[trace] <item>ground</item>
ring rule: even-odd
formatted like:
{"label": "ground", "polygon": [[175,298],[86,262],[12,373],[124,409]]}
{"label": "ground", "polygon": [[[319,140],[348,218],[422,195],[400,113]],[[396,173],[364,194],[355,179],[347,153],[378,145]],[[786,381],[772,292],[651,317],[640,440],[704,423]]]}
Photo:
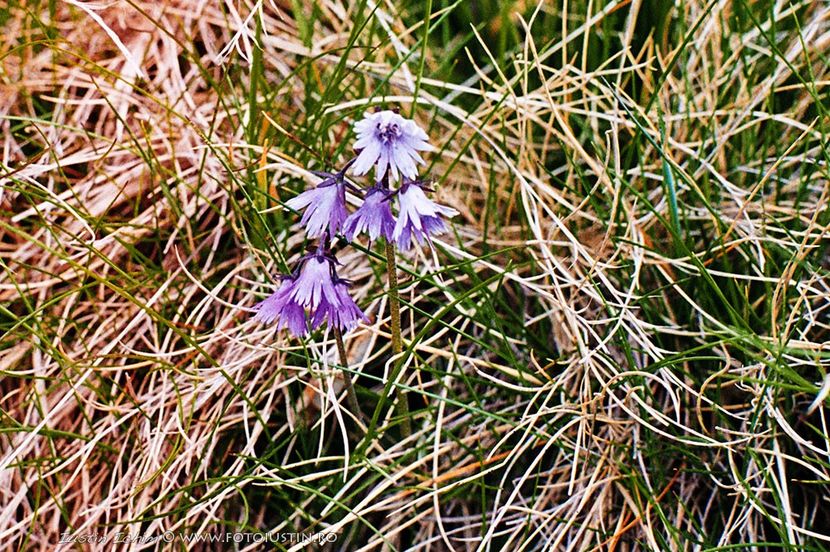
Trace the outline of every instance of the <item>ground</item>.
{"label": "ground", "polygon": [[[4,549],[302,549],[297,532],[335,541],[311,546],[346,550],[723,550],[771,548],[818,551],[830,547],[830,452],[824,399],[830,384],[828,245],[828,108],[830,5],[807,1],[463,1],[113,0],[11,0],[0,5],[0,530]],[[353,156],[353,123],[375,108],[395,109],[424,128],[436,149],[424,155],[434,199],[459,211],[433,245],[397,255],[404,351],[393,355],[387,270],[382,243],[338,244],[339,269],[369,319],[345,337],[345,363],[330,332],[320,329],[303,340],[254,319],[252,308],[270,293],[308,245],[296,214],[283,203],[318,181],[311,171],[338,169]],[[351,379],[358,411],[348,402]]]}

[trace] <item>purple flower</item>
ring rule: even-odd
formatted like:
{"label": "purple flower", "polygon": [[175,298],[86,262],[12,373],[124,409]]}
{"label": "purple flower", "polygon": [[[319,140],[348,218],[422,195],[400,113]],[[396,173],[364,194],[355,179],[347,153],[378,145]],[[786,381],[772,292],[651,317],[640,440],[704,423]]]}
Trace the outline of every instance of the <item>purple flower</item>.
{"label": "purple flower", "polygon": [[348,332],[355,328],[361,320],[367,320],[366,316],[353,300],[348,292],[348,283],[344,280],[340,280],[335,283],[335,290],[339,301],[339,305],[334,305],[324,299],[316,310],[313,319],[313,326],[315,329],[321,325],[327,317],[329,325],[339,328],[343,332]]}
{"label": "purple flower", "polygon": [[417,151],[431,150],[426,133],[412,120],[403,117],[392,111],[388,110],[369,114],[353,125],[358,138],[354,147],[360,151],[353,168],[355,175],[364,175],[377,163],[376,180],[380,181],[389,169],[392,180],[398,180],[399,174],[411,179],[417,176],[416,164],[424,163]]}
{"label": "purple flower", "polygon": [[398,248],[405,251],[410,249],[412,236],[422,245],[430,236],[440,234],[446,231],[446,225],[440,215],[452,217],[458,214],[455,209],[440,205],[427,198],[420,182],[406,182],[401,188],[398,194],[399,202],[399,213],[392,236]]}
{"label": "purple flower", "polygon": [[343,226],[344,235],[348,241],[352,241],[355,235],[365,232],[369,235],[369,239],[373,242],[381,235],[387,240],[391,240],[395,224],[395,220],[392,214],[390,203],[388,196],[388,190],[376,185],[368,190],[361,207],[347,218]]}
{"label": "purple flower", "polygon": [[301,220],[301,224],[305,225],[307,235],[311,238],[319,237],[327,230],[332,237],[340,231],[348,213],[346,209],[345,198],[346,183],[343,171],[335,174],[325,173],[315,173],[324,177],[323,181],[314,188],[306,191],[286,202],[287,207],[298,210],[306,209]]}
{"label": "purple flower", "polygon": [[286,277],[276,292],[254,307],[256,311],[255,319],[267,323],[279,320],[279,328],[288,327],[293,334],[299,337],[307,334],[306,309],[313,310],[324,301],[339,306],[339,299],[333,280],[333,261],[322,253],[318,253],[301,261],[301,266],[298,272],[291,276]]}
{"label": "purple flower", "polygon": [[308,334],[306,310],[313,319],[313,328],[317,328],[327,318],[331,324],[345,331],[353,329],[365,316],[348,294],[348,284],[336,276],[334,269],[335,260],[321,248],[315,253],[301,260],[299,269],[293,275],[286,277],[276,292],[254,307],[255,319],[268,324],[279,319],[279,328],[287,327],[297,338]]}
{"label": "purple flower", "polygon": [[303,261],[300,271],[295,280],[294,286],[289,295],[292,301],[305,308],[314,310],[324,300],[335,305],[339,304],[338,296],[335,290],[334,281],[333,259],[319,252]]}
{"label": "purple flower", "polygon": [[297,337],[303,336],[308,332],[305,311],[303,307],[292,301],[288,297],[293,290],[295,283],[294,279],[286,279],[281,285],[276,292],[263,301],[254,306],[256,312],[255,320],[269,324],[279,319],[278,329],[286,327]]}

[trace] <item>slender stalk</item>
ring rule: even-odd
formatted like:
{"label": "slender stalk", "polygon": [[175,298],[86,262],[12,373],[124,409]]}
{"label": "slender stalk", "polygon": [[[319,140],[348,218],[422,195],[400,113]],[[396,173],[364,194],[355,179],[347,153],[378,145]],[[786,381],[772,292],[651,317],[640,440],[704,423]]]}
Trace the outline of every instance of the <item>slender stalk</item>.
{"label": "slender stalk", "polygon": [[[402,352],[402,343],[399,293],[398,288],[396,258],[396,253],[394,245],[387,241],[385,247],[387,262],[387,276],[388,280],[393,354],[398,355]],[[397,411],[402,420],[402,438],[408,438],[411,434],[407,393],[401,387],[396,387]],[[391,376],[396,377],[399,372],[394,369]]]}
{"label": "slender stalk", "polygon": [[262,17],[256,17],[255,43],[254,44],[250,74],[250,84],[248,98],[248,119],[247,137],[250,144],[258,144],[257,120],[258,116],[258,104],[257,99],[259,82],[262,77],[263,67],[262,50],[260,49],[262,30]]}
{"label": "slender stalk", "polygon": [[425,66],[425,62],[427,55],[427,51],[430,28],[433,0],[428,0],[426,4],[426,15],[424,21],[424,33],[422,38],[421,51],[419,63],[419,67],[416,80],[410,117],[414,117],[418,104],[418,97],[421,86],[421,83]]}
{"label": "slender stalk", "polygon": [[339,328],[334,327],[333,329],[340,359],[341,369],[345,384],[347,393],[347,400],[349,408],[362,423],[363,419],[362,411],[360,409],[356,393],[351,375],[348,369],[348,359],[343,340],[342,333]]}

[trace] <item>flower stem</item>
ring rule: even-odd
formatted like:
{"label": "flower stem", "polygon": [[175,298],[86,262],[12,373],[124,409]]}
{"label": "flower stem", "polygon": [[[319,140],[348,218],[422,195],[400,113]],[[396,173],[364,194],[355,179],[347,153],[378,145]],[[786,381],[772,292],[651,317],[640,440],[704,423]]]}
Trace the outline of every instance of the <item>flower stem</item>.
{"label": "flower stem", "polygon": [[[403,351],[401,327],[400,304],[397,276],[396,253],[394,245],[387,240],[385,246],[387,265],[387,274],[389,289],[392,343],[393,354],[397,356]],[[404,439],[411,435],[411,429],[407,393],[401,388],[396,386],[397,406],[397,412],[402,420],[401,432]],[[394,369],[390,377],[398,377],[398,371]],[[401,357],[396,362],[402,362]]]}
{"label": "flower stem", "polygon": [[341,366],[341,370],[344,380],[347,393],[347,400],[350,409],[357,418],[362,422],[363,418],[359,405],[351,374],[348,370],[348,361],[341,331],[338,327],[334,327],[334,334],[338,350]]}

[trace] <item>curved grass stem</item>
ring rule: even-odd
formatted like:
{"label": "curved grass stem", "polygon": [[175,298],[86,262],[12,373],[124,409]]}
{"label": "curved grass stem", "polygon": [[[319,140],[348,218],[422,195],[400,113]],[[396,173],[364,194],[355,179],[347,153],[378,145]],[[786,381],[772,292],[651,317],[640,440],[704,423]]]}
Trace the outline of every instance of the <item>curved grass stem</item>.
{"label": "curved grass stem", "polygon": [[357,397],[351,374],[348,370],[348,360],[341,330],[335,326],[334,333],[341,366],[341,370],[344,380],[347,393],[347,401],[350,409],[360,422],[364,421]]}

